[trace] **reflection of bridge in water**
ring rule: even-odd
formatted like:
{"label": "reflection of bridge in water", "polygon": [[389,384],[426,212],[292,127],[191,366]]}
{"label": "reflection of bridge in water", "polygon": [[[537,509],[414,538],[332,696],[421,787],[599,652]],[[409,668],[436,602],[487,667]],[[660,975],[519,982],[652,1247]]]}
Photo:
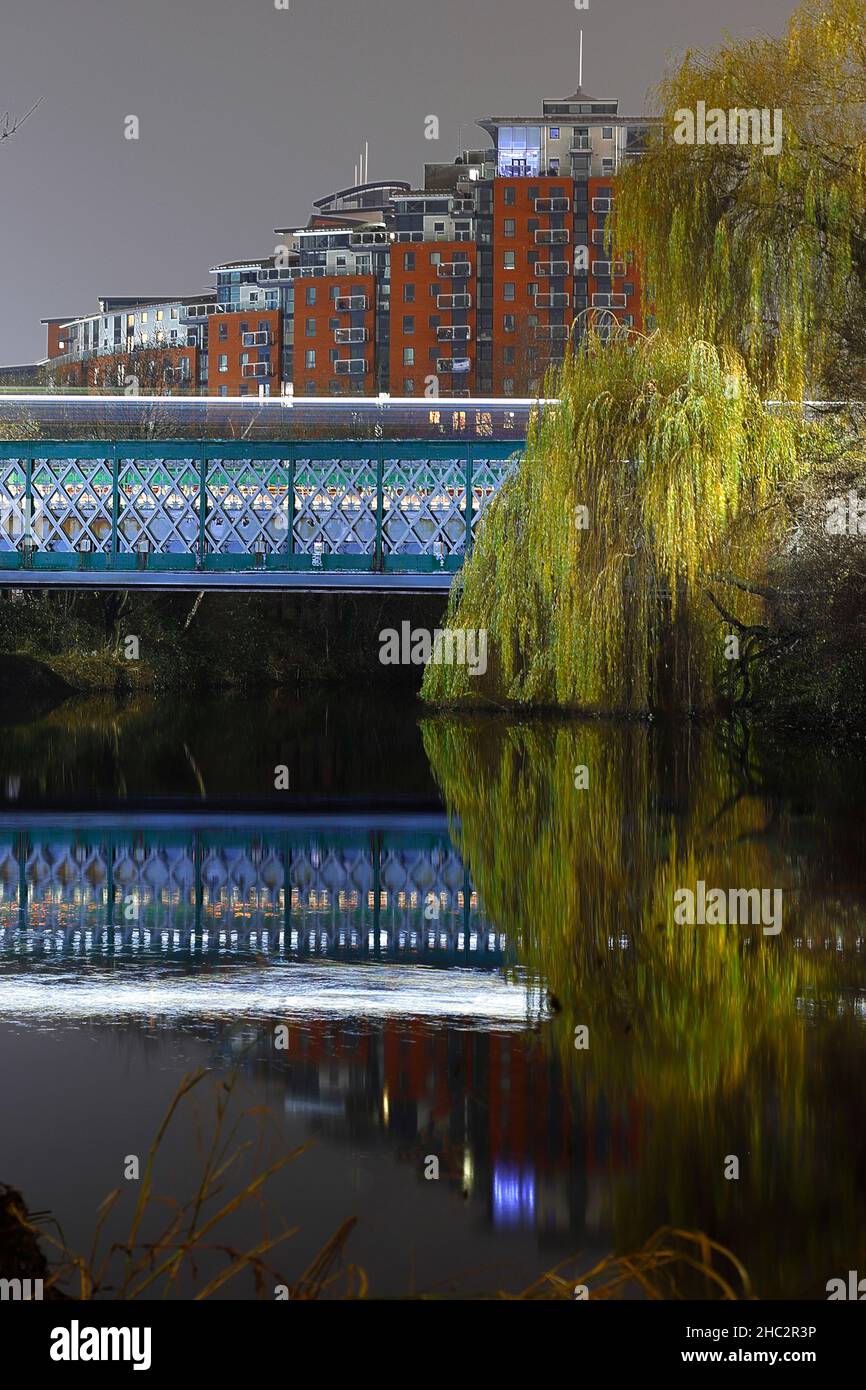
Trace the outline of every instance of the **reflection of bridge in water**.
{"label": "reflection of bridge in water", "polygon": [[0,830],[0,941],[5,949],[42,959],[62,954],[106,956],[156,952],[169,955],[263,953],[295,959],[370,960],[495,968],[506,960],[506,939],[485,916],[464,866],[444,827],[441,831],[283,829],[272,827],[233,830],[210,828],[129,830],[122,828]]}
{"label": "reflection of bridge in water", "polygon": [[[330,414],[313,438],[293,437],[288,424],[303,407],[299,401],[290,412],[279,411],[282,437],[270,440],[186,438],[88,440],[59,438],[0,443],[0,580],[21,587],[83,587],[230,588],[445,589],[471,549],[478,522],[513,465],[524,441],[530,408],[468,402],[459,410],[430,409],[430,402],[414,402],[416,407],[355,403],[346,427],[357,431],[355,437],[330,437],[320,430],[336,428]],[[416,437],[386,437],[405,433],[407,410]],[[160,405],[180,430],[185,421]],[[391,412],[401,417],[392,431]]]}

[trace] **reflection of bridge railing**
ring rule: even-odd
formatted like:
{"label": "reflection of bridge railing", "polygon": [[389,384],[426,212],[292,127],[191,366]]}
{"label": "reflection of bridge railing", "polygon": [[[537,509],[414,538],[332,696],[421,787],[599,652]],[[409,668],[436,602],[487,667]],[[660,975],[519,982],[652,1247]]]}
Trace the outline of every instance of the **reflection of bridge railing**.
{"label": "reflection of bridge railing", "polygon": [[0,443],[0,570],[303,570],[318,569],[411,572],[458,569],[470,549],[477,522],[513,464],[514,442],[432,443],[425,441],[339,441],[308,443],[168,442]]}
{"label": "reflection of bridge railing", "polygon": [[165,835],[99,831],[44,836],[22,833],[0,837],[0,942],[5,948],[39,954],[147,950],[174,953],[199,948],[217,952],[272,951],[295,958],[380,959],[491,966],[503,963],[506,940],[485,917],[461,860],[447,837],[376,835],[354,843],[323,836],[241,833],[229,838],[202,831]]}

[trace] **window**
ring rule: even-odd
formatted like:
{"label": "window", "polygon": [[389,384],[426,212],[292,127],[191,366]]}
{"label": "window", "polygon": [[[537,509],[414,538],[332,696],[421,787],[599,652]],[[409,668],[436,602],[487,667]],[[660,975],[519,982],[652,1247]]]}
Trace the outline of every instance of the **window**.
{"label": "window", "polygon": [[624,283],[622,292],[628,297],[634,295],[634,283],[629,281]]}
{"label": "window", "polygon": [[179,311],[177,306],[171,308],[171,319],[178,319]]}
{"label": "window", "polygon": [[558,140],[560,137],[560,127],[551,127],[549,131],[549,138],[552,140]]}
{"label": "window", "polygon": [[602,158],[602,170],[603,174],[612,174],[614,169],[614,162],[612,158]]}
{"label": "window", "polygon": [[228,325],[221,322],[218,326],[218,336],[220,341],[225,341],[228,336]]}
{"label": "window", "polygon": [[539,287],[537,282],[529,282],[527,285],[528,294],[531,300],[538,292]]}
{"label": "window", "polygon": [[528,188],[527,195],[530,202],[532,202],[540,196],[540,191],[538,186],[529,186]]}
{"label": "window", "polygon": [[602,127],[602,138],[605,140],[611,140],[613,137],[613,127]]}
{"label": "window", "polygon": [[507,270],[514,270],[516,267],[516,253],[513,251],[506,251],[504,254],[504,268]]}
{"label": "window", "polygon": [[313,286],[307,286],[305,294],[305,302],[307,306],[314,306],[317,301],[317,287]]}
{"label": "window", "polygon": [[511,238],[515,236],[516,226],[515,219],[505,219],[503,225],[503,235],[507,238]]}
{"label": "window", "polygon": [[414,270],[416,266],[416,257],[415,252],[408,251],[403,253],[403,269],[407,271]]}
{"label": "window", "polygon": [[415,362],[415,351],[413,347],[408,347],[403,349],[403,366],[414,366]]}
{"label": "window", "polygon": [[537,218],[528,219],[527,226],[528,232],[531,234],[538,230],[539,226],[539,222]]}
{"label": "window", "polygon": [[329,359],[331,363],[338,361],[340,357],[339,350],[338,348],[333,348],[329,350]]}
{"label": "window", "polygon": [[506,282],[503,287],[503,297],[505,301],[513,301],[516,296],[516,285],[512,282]]}
{"label": "window", "polygon": [[164,311],[160,309],[156,311],[156,320],[160,322],[164,319]]}
{"label": "window", "polygon": [[338,318],[329,318],[329,331],[333,331],[337,330],[340,326],[340,322]]}
{"label": "window", "polygon": [[228,358],[227,354],[220,354],[218,360],[218,372],[223,373],[228,371]]}
{"label": "window", "polygon": [[503,379],[503,390],[505,395],[512,395],[514,391],[514,379],[509,377]]}
{"label": "window", "polygon": [[144,323],[148,322],[148,311],[141,311],[141,322]]}
{"label": "window", "polygon": [[241,367],[248,365],[250,361],[250,357],[249,352],[243,352],[240,356],[240,363]]}
{"label": "window", "polygon": [[503,201],[505,206],[514,206],[516,202],[516,188],[509,186],[504,189],[503,194]]}
{"label": "window", "polygon": [[219,386],[218,391],[220,396],[224,397],[228,395],[228,386]]}
{"label": "window", "polygon": [[560,162],[559,158],[552,158],[549,162],[551,174],[559,174]]}
{"label": "window", "polygon": [[305,321],[305,336],[310,337],[316,336],[317,327],[315,318],[307,318]]}
{"label": "window", "polygon": [[403,303],[414,303],[416,295],[416,288],[414,284],[405,284],[403,287]]}
{"label": "window", "polygon": [[435,330],[439,328],[441,320],[439,315],[431,315],[429,318],[429,329]]}
{"label": "window", "polygon": [[513,314],[505,314],[503,317],[503,331],[508,332],[515,332],[515,318]]}
{"label": "window", "polygon": [[405,335],[414,334],[415,330],[415,320],[414,316],[404,315],[402,322],[402,330]]}
{"label": "window", "polygon": [[503,361],[504,365],[514,365],[515,361],[515,348],[512,346],[508,346],[503,349]]}
{"label": "window", "polygon": [[434,232],[443,233],[445,229],[445,225],[444,222],[434,222]]}
{"label": "window", "polygon": [[430,253],[430,262],[431,267],[436,267],[440,265],[442,260],[441,253],[437,252]]}
{"label": "window", "polygon": [[316,353],[315,349],[308,349],[305,353],[305,367],[308,369],[315,369],[316,365]]}
{"label": "window", "polygon": [[415,386],[414,378],[405,378],[403,383],[405,396],[414,394]]}
{"label": "window", "polygon": [[330,298],[333,302],[340,294],[340,286],[330,286]]}

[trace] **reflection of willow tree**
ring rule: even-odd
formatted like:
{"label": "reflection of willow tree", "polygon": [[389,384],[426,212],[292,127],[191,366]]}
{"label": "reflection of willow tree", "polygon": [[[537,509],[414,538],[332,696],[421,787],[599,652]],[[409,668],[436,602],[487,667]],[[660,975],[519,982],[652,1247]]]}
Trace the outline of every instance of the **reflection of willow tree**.
{"label": "reflection of willow tree", "polygon": [[[708,1231],[745,1258],[760,1204],[775,1245],[745,1260],[755,1276],[790,1278],[809,1240],[827,1260],[827,1233],[814,1231],[815,1192],[839,1200],[836,1248],[849,1256],[853,1161],[820,1168],[833,1137],[847,1145],[845,1112],[832,1118],[837,1134],[823,1133],[825,1097],[813,1094],[806,1032],[795,1003],[801,996],[833,1009],[851,957],[795,949],[794,938],[838,936],[841,914],[827,921],[803,893],[803,869],[789,862],[766,831],[770,813],[763,795],[747,791],[707,734],[687,733],[678,740],[643,726],[509,724],[489,718],[469,721],[430,720],[423,725],[426,750],[459,828],[460,843],[486,911],[514,943],[519,964],[545,981],[562,1009],[544,1035],[591,1107],[636,1105],[642,1118],[641,1168],[615,1187],[613,1216],[619,1248],[633,1248],[663,1219],[688,1224],[711,1206],[718,1223]],[[672,894],[700,879],[710,886],[783,888],[783,934],[763,937],[760,927],[675,925]],[[721,1178],[725,1154],[740,1155],[744,1179],[737,1185]],[[589,1026],[589,1050],[574,1050],[574,1027]],[[575,767],[589,768],[589,790],[575,790]],[[848,1024],[841,1021],[832,1036],[837,1043]],[[793,1232],[789,1249],[779,1227]]]}

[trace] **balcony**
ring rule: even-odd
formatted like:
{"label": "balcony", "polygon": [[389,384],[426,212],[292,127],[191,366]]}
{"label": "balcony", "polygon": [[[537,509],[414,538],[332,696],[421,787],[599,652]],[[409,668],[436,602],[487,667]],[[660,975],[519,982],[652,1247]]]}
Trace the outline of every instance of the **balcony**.
{"label": "balcony", "polygon": [[475,209],[474,199],[470,198],[453,198],[451,201],[451,212],[455,215],[461,215],[472,214]]}
{"label": "balcony", "polygon": [[242,377],[246,379],[265,379],[273,374],[273,370],[270,364],[266,362],[258,362],[260,363],[242,364]]}
{"label": "balcony", "polygon": [[471,370],[471,360],[467,357],[449,357],[445,358],[437,358],[436,365],[437,373],[464,373]]}
{"label": "balcony", "polygon": [[570,231],[566,229],[557,229],[553,230],[537,230],[534,235],[536,245],[567,245],[570,241]]}
{"label": "balcony", "polygon": [[547,261],[545,262],[537,262],[535,266],[536,274],[541,278],[546,278],[560,276],[568,276],[570,272],[570,261]]}
{"label": "balcony", "polygon": [[570,294],[566,292],[556,293],[537,294],[534,301],[536,306],[541,309],[565,308],[570,306],[571,298]]}
{"label": "balcony", "polygon": [[271,336],[269,331],[254,331],[242,333],[242,346],[246,348],[251,347],[265,347],[271,345]]}
{"label": "balcony", "polygon": [[613,203],[613,199],[609,197],[592,197],[592,211],[601,214],[605,214],[611,211]]}
{"label": "balcony", "polygon": [[346,344],[363,343],[368,341],[369,334],[367,328],[339,328],[334,331],[334,341],[338,344]]}
{"label": "balcony", "polygon": [[444,294],[439,294],[436,301],[438,309],[469,309],[472,305],[472,298],[471,294],[467,292],[462,293]]}
{"label": "balcony", "polygon": [[611,274],[611,267],[612,263],[608,260],[595,260],[591,262],[591,272],[595,277],[610,278]]}
{"label": "balcony", "polygon": [[535,211],[541,213],[553,213],[566,212],[570,210],[571,203],[569,197],[540,197],[535,199]]}
{"label": "balcony", "polygon": [[437,268],[437,274],[439,278],[468,278],[471,273],[471,263],[467,261],[441,262]]}
{"label": "balcony", "polygon": [[439,327],[437,330],[437,341],[442,342],[466,342],[470,340],[471,336],[471,328],[467,325],[457,325],[453,326]]}
{"label": "balcony", "polygon": [[569,336],[569,327],[565,325],[553,325],[547,326],[541,325],[537,325],[532,330],[535,341],[566,341]]}
{"label": "balcony", "polygon": [[350,246],[359,246],[382,245],[388,244],[389,237],[387,232],[357,232],[350,235],[349,242]]}
{"label": "balcony", "polygon": [[351,358],[339,360],[333,364],[336,376],[344,375],[353,376],[366,374],[368,370],[367,360],[363,358]]}
{"label": "balcony", "polygon": [[351,295],[349,296],[338,296],[335,300],[335,309],[339,312],[366,311],[368,307],[368,298],[364,295]]}

